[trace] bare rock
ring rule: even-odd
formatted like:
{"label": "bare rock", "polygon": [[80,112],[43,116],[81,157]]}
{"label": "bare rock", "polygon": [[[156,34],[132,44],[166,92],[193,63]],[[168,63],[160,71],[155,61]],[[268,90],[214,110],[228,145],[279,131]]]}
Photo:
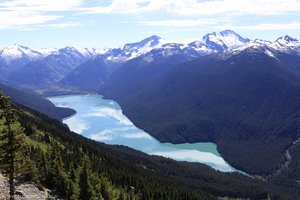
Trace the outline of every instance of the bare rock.
{"label": "bare rock", "polygon": [[[23,182],[25,183],[19,182],[17,183],[16,184],[16,188],[15,199],[18,200],[42,200],[47,198],[48,196],[49,198],[48,192],[47,190],[43,191],[40,191],[33,183]],[[8,181],[1,173],[0,176],[0,200],[4,200],[9,199],[9,188]]]}

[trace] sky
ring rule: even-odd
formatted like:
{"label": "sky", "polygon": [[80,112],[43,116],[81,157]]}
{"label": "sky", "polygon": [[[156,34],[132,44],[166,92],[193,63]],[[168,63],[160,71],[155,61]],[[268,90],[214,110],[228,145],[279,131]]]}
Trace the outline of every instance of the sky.
{"label": "sky", "polygon": [[244,37],[252,39],[259,38],[272,41],[281,36],[289,35],[300,40],[300,0],[0,0],[0,49],[15,43],[33,48],[43,48],[72,46],[80,48],[85,47],[94,48],[117,47],[122,46],[126,43],[139,41],[152,35],[157,35],[168,41],[181,42],[187,42],[201,39],[204,34],[230,29]]}

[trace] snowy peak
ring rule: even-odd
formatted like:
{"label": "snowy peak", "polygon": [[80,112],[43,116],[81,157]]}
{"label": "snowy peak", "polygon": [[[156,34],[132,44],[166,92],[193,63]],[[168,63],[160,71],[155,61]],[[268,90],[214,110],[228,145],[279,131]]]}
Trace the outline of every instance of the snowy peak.
{"label": "snowy peak", "polygon": [[230,45],[230,44],[234,44],[232,43],[230,43],[230,39],[233,43],[233,41],[238,41],[240,45],[241,44],[244,44],[249,42],[250,40],[246,38],[241,37],[240,35],[235,32],[231,30],[223,30],[225,31],[221,31],[220,34],[223,38],[222,39]]}
{"label": "snowy peak", "polygon": [[82,49],[78,49],[78,50],[84,57],[89,58],[89,59],[94,58],[99,55],[105,54],[109,49],[91,48],[80,48]]}
{"label": "snowy peak", "polygon": [[48,61],[48,63],[51,59],[51,62],[56,63],[60,63],[63,65],[73,68],[89,59],[89,57],[85,57],[81,52],[74,47],[68,46],[58,50],[58,51],[53,54],[51,54],[44,59]]}
{"label": "snowy peak", "polygon": [[207,34],[202,37],[202,40],[195,41],[189,44],[190,47],[202,54],[205,54],[215,52],[222,52],[228,50],[232,50],[240,47],[250,42],[250,40],[242,37],[238,34],[231,30],[225,30],[218,33],[214,32],[210,33]]}
{"label": "snowy peak", "polygon": [[274,45],[278,47],[277,48],[281,49],[296,48],[300,48],[300,41],[287,35],[280,37],[275,41]]}
{"label": "snowy peak", "polygon": [[153,48],[159,45],[160,45],[160,44],[162,40],[159,36],[154,35],[152,36],[147,38],[139,42],[126,44],[125,45],[123,49],[125,50],[129,50],[145,48]]}
{"label": "snowy peak", "polygon": [[244,45],[250,41],[249,39],[246,39],[242,37],[233,31],[231,30],[224,30],[226,31],[222,31],[219,33],[215,33],[215,32],[207,34],[208,35],[203,36],[202,41],[208,48],[214,51],[221,52],[226,50],[229,49],[237,48],[238,47]]}
{"label": "snowy peak", "polygon": [[160,48],[165,42],[163,39],[158,36],[153,35],[153,36],[147,38],[138,42],[125,44],[123,48],[119,48],[111,49],[105,53],[105,57],[109,60],[117,61],[117,62],[121,61],[121,62],[135,58],[152,50],[156,48]]}
{"label": "snowy peak", "polygon": [[41,48],[43,49],[39,49],[38,51],[45,56],[47,56],[51,54],[54,54],[58,52],[58,49],[56,48]]}
{"label": "snowy peak", "polygon": [[235,32],[231,30],[223,30],[225,31],[221,31],[220,34],[220,35],[225,36],[231,35],[235,35],[240,37],[240,35],[239,35]]}
{"label": "snowy peak", "polygon": [[40,58],[44,56],[43,55],[37,51],[31,49],[27,47],[18,45],[16,43],[5,48],[0,51],[0,56],[5,60],[6,64],[10,64],[13,60],[20,59],[35,60]]}
{"label": "snowy peak", "polygon": [[287,35],[286,35],[282,37],[280,37],[275,41],[280,42],[290,43],[297,42],[299,41],[295,38],[293,38]]}
{"label": "snowy peak", "polygon": [[250,41],[249,39],[241,37],[239,34],[231,30],[225,30],[218,33],[216,32],[209,33],[205,35],[200,39],[188,44],[174,43],[167,42],[157,35],[153,35],[138,42],[124,44],[126,45],[120,48],[103,49],[99,48],[83,48],[77,49],[73,47],[69,46],[59,49],[54,48],[42,49],[38,51],[22,46],[15,44],[7,47],[0,51],[0,62],[5,64],[8,66],[22,66],[32,61],[42,59],[49,56],[53,59],[60,59],[62,58],[70,60],[77,60],[79,64],[83,61],[90,59],[94,59],[97,57],[101,57],[107,61],[122,62],[132,59],[145,54],[153,50],[156,52],[165,52],[161,55],[169,55],[178,54],[183,52],[187,54],[197,55],[199,56],[212,53],[228,51],[229,52],[237,52],[250,47],[253,48],[266,49],[289,53],[296,53],[300,55],[300,41],[287,35],[280,37],[274,42],[257,39]]}
{"label": "snowy peak", "polygon": [[67,46],[66,47],[59,49],[58,52],[63,53],[75,53],[73,52],[77,53],[80,53],[75,47]]}

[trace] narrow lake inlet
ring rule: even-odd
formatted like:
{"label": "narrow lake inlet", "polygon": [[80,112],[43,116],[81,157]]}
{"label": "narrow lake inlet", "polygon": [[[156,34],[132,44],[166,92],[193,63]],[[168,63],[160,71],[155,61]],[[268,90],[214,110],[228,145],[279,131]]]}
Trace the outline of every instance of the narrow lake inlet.
{"label": "narrow lake inlet", "polygon": [[187,144],[189,143],[181,144],[161,143],[150,135],[137,127],[122,113],[122,110],[118,103],[112,100],[103,99],[101,95],[94,94],[92,95],[70,95],[50,97],[48,99],[53,102],[56,106],[63,107],[68,107],[77,111],[76,114],[63,120],[63,122],[67,124],[71,130],[88,138],[108,144],[113,144],[124,145],[144,152],[151,155],[159,155],[181,161],[196,162],[207,164],[215,169],[225,172],[230,172],[237,171],[224,160],[219,153],[214,143],[199,143]]}

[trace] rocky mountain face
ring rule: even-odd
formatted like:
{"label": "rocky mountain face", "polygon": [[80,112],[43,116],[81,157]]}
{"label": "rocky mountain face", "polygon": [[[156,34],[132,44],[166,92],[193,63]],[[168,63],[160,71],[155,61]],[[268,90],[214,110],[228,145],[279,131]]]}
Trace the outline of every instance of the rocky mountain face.
{"label": "rocky mountain face", "polygon": [[[17,181],[16,184],[16,190],[15,199],[18,200],[24,200],[33,199],[44,200],[48,198],[46,197],[50,197],[47,190],[46,191],[42,191],[37,188],[34,183],[23,182]],[[1,173],[0,175],[0,199],[9,199],[9,188],[8,181]]]}

